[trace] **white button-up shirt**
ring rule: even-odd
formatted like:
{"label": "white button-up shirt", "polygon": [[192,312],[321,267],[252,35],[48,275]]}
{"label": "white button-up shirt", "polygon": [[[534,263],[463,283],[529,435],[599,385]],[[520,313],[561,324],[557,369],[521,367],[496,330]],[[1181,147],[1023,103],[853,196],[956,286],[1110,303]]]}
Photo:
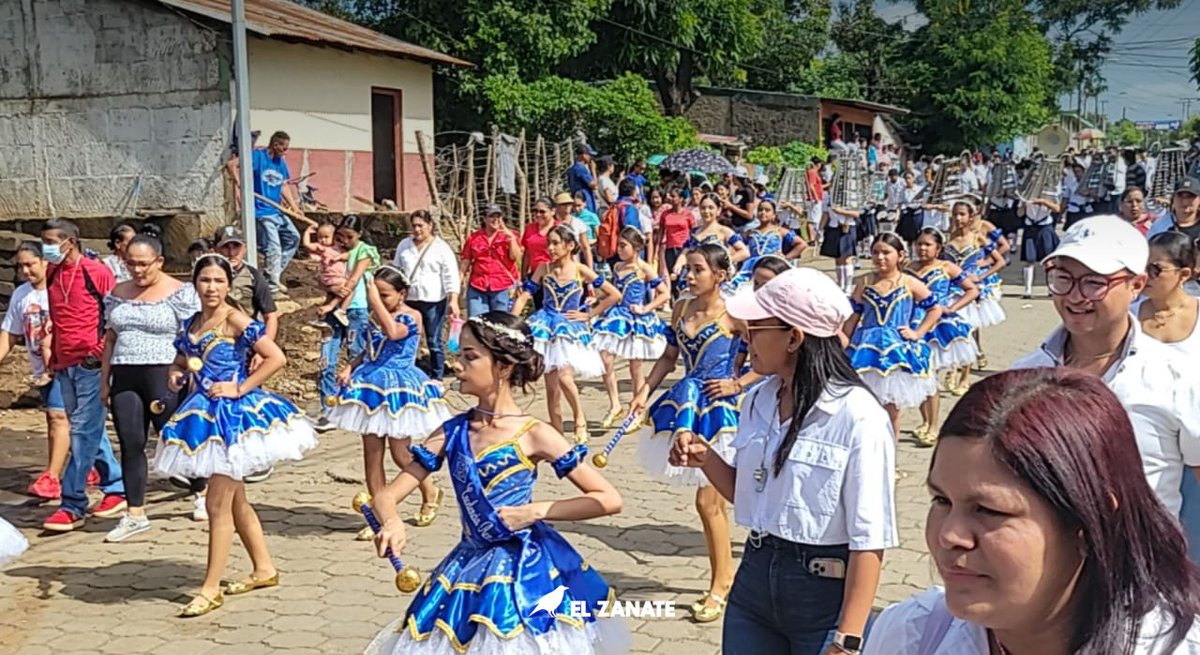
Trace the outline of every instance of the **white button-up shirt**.
{"label": "white button-up shirt", "polygon": [[[863,655],[987,655],[991,652],[986,628],[948,615],[944,602],[944,590],[940,587],[934,587],[903,602],[886,609],[874,624],[864,644]],[[1161,611],[1154,610],[1143,617],[1134,655],[1200,655],[1200,627],[1194,621],[1183,642],[1170,652],[1164,650],[1167,641],[1163,633],[1168,627],[1163,625],[1165,617]],[[935,633],[941,625],[946,627],[940,640],[925,636],[927,632]]]}
{"label": "white button-up shirt", "polygon": [[461,286],[461,278],[455,253],[444,239],[434,236],[427,246],[428,250],[422,258],[422,248],[417,246],[411,237],[405,239],[398,245],[392,262],[405,276],[410,286],[408,299],[421,302],[439,302],[452,293],[458,292]]}
{"label": "white button-up shirt", "polygon": [[[779,475],[774,475],[774,457],[787,432],[790,420],[780,423],[776,398],[782,381],[772,376],[745,396],[737,433],[730,445],[735,452],[731,462],[737,469],[734,497],[735,522],[759,533],[768,533],[784,540],[809,545],[849,545],[850,550],[878,550],[898,546],[894,499],[895,449],[888,415],[871,393],[863,387],[826,390],[806,417]],[[760,467],[766,468],[766,486],[758,492],[755,471]]]}
{"label": "white button-up shirt", "polygon": [[[1196,371],[1200,369],[1200,359],[1182,353],[1144,334],[1138,322],[1131,319],[1129,332],[1123,345],[1119,360],[1105,372],[1103,380],[1127,410],[1132,423],[1145,474],[1150,485],[1170,513],[1179,517],[1182,502],[1180,487],[1186,467],[1200,466],[1200,386],[1196,381]],[[1060,325],[1039,349],[1016,362],[1012,369],[1064,366],[1064,349],[1068,333]]]}

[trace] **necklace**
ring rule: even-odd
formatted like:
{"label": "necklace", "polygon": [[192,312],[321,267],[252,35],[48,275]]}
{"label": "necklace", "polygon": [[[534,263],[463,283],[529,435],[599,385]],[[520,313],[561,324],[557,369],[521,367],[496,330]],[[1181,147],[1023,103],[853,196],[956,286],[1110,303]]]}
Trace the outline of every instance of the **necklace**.
{"label": "necklace", "polygon": [[59,286],[63,296],[63,305],[69,307],[70,303],[69,293],[73,288],[75,281],[80,269],[82,268],[82,260],[77,260],[71,274],[70,281],[64,285],[61,275],[58,279]]}
{"label": "necklace", "polygon": [[1154,310],[1152,316],[1153,323],[1156,328],[1161,328],[1165,326],[1170,319],[1186,309],[1188,302],[1184,302],[1177,306],[1173,307],[1168,307],[1162,310]]}
{"label": "necklace", "polygon": [[1009,655],[1009,651],[1004,647],[995,633],[989,630],[989,640],[995,645],[998,655]]}
{"label": "necklace", "polygon": [[528,412],[522,412],[513,414],[499,413],[493,412],[477,406],[471,409],[492,419],[529,416]]}

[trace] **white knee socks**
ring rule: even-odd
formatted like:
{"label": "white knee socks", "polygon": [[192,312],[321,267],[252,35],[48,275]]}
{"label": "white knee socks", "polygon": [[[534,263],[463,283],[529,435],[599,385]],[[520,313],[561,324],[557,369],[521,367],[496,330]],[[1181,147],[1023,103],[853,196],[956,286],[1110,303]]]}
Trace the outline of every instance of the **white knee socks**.
{"label": "white knee socks", "polygon": [[1032,296],[1032,291],[1035,269],[1033,263],[1026,263],[1023,269],[1024,283],[1024,296]]}

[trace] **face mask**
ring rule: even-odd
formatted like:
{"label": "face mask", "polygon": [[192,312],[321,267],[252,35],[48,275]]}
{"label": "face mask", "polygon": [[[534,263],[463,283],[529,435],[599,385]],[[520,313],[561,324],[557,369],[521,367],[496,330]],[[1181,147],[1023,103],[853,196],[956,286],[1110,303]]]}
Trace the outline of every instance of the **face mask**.
{"label": "face mask", "polygon": [[53,264],[58,264],[62,262],[64,258],[64,254],[62,253],[60,244],[43,244],[42,251],[46,260]]}

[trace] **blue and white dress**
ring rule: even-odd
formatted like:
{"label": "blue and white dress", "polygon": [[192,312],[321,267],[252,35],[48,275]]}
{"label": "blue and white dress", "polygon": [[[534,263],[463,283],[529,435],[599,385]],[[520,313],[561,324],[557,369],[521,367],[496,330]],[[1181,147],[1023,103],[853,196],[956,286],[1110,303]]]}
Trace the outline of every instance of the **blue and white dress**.
{"label": "blue and white dress", "polygon": [[28,549],[28,542],[22,533],[4,519],[0,517],[0,567],[1,567],[16,559]]}
{"label": "blue and white dress", "polygon": [[740,340],[722,327],[720,317],[703,324],[694,335],[688,335],[682,317],[674,327],[668,327],[666,333],[667,345],[678,347],[683,357],[685,375],[648,408],[646,420],[648,427],[641,436],[637,453],[645,470],[653,476],[672,483],[689,486],[707,486],[707,479],[699,468],[671,466],[668,462],[668,455],[675,436],[681,431],[689,431],[705,441],[709,448],[727,462],[732,460],[734,451],[729,445],[735,434],[744,393],[722,398],[711,398],[704,391],[705,381],[735,378],[734,361]]}
{"label": "blue and white dress", "polygon": [[[732,262],[732,249],[739,243],[743,242],[743,238],[736,233],[731,234],[726,240],[722,241],[720,235],[715,233],[710,233],[699,239],[693,234],[685,244],[685,248],[690,250],[705,244],[714,244],[719,245],[726,249],[731,255]],[[736,289],[732,283],[732,279],[722,285],[722,295],[729,298],[736,293]],[[676,282],[678,288],[682,293],[687,291],[686,275],[680,275]]]}
{"label": "blue and white dress", "polygon": [[781,234],[778,229],[773,228],[766,232],[755,230],[745,232],[746,243],[750,253],[750,257],[743,261],[739,271],[732,279],[730,284],[735,290],[753,282],[753,269],[757,262],[764,256],[773,255],[782,257],[784,253],[789,252],[795,247],[797,239],[795,233],[789,230]]}
{"label": "blue and white dress", "polygon": [[[998,273],[984,278],[983,274],[989,269],[988,258],[995,247],[994,243],[984,247],[972,244],[960,251],[949,243],[943,249],[943,258],[959,266],[965,274],[978,276],[979,298],[973,303],[962,311],[963,315],[974,328],[989,327],[1003,322],[1006,316],[999,302],[1001,295],[1001,283]],[[962,296],[959,292],[954,299]]]}
{"label": "blue and white dress", "polygon": [[339,428],[352,432],[382,437],[422,439],[433,432],[452,416],[440,387],[416,366],[416,356],[421,341],[417,322],[407,313],[399,313],[394,318],[409,330],[403,339],[390,340],[381,328],[373,322],[369,323],[363,362],[351,372],[350,383],[339,392],[336,405],[329,414],[329,420]]}
{"label": "blue and white dress", "polygon": [[[937,324],[923,337],[931,350],[931,367],[935,371],[960,367],[975,364],[978,355],[978,351],[972,335],[973,326],[962,316],[945,310],[955,302],[952,298],[962,297],[961,276],[951,279],[942,265],[938,265],[922,275],[916,275],[930,290],[938,305],[943,306],[943,313]],[[923,321],[925,312],[919,308],[914,313],[912,325],[914,329]]]}
{"label": "blue and white dress", "polygon": [[[631,646],[627,628],[620,619],[599,617],[601,603],[614,600],[614,593],[605,580],[553,527],[542,521],[514,533],[498,517],[497,508],[531,503],[537,476],[536,466],[521,449],[519,437],[536,423],[533,419],[511,438],[473,454],[469,438],[469,412],[455,417],[444,425],[445,453],[442,459],[420,445],[411,447],[416,461],[432,473],[447,464],[464,525],[461,540],[431,572],[404,615],[379,633],[366,650],[367,655],[435,654],[456,655],[467,652],[499,655],[623,653]],[[550,465],[559,478],[569,475],[585,458],[587,447],[577,446]],[[585,603],[590,616],[578,617],[571,613],[572,601]],[[544,609],[557,592],[556,615]]]}
{"label": "blue and white dress", "polygon": [[653,311],[636,315],[631,308],[636,305],[646,305],[649,291],[663,282],[662,278],[645,281],[640,271],[635,268],[623,274],[616,274],[613,281],[614,285],[622,294],[621,300],[593,322],[594,346],[602,352],[608,352],[627,360],[657,360],[666,348],[665,324]]}
{"label": "blue and white dress", "polygon": [[[532,295],[536,294],[539,288],[543,291],[543,306],[525,320],[533,336],[535,350],[544,358],[546,372],[572,367],[576,378],[585,379],[602,376],[604,369],[603,362],[593,342],[593,336],[587,322],[566,319],[565,312],[582,310],[584,306],[584,284],[579,277],[563,283],[548,273],[540,284],[528,279],[524,283],[524,289]],[[597,288],[603,285],[604,279],[598,276],[592,285]]]}
{"label": "blue and white dress", "polygon": [[254,346],[265,334],[265,325],[256,321],[251,322],[237,339],[228,338],[217,330],[209,330],[195,336],[189,330],[196,317],[184,321],[183,332],[174,342],[178,352],[187,359],[199,359],[202,364],[200,371],[193,374],[191,390],[161,432],[162,444],[155,459],[155,469],[165,476],[177,475],[189,478],[206,478],[219,474],[239,481],[247,474],[268,469],[281,460],[300,460],[305,452],[316,446],[317,440],[313,428],[303,412],[287,399],[259,387],[238,398],[210,398],[206,391],[216,382],[245,380],[249,374],[249,364]]}
{"label": "blue and white dress", "polygon": [[933,295],[918,304],[904,283],[886,293],[881,293],[871,286],[864,286],[861,303],[852,299],[853,310],[861,317],[848,347],[848,352],[852,365],[866,384],[883,404],[893,404],[900,408],[917,406],[937,391],[930,360],[930,349],[925,341],[910,341],[900,335],[900,328],[911,325],[916,309],[931,309],[936,301]]}

